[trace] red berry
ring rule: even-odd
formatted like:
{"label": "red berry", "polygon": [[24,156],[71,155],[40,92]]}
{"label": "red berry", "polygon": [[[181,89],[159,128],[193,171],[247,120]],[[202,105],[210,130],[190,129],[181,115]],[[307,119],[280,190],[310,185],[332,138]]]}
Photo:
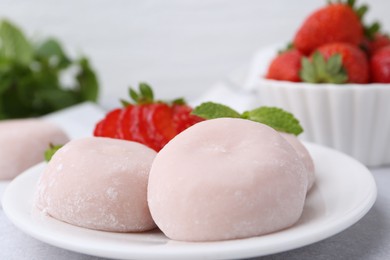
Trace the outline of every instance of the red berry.
{"label": "red berry", "polygon": [[117,124],[118,119],[122,110],[120,109],[115,109],[107,114],[105,118],[99,122],[95,128],[94,135],[97,136],[109,137],[114,138],[118,138],[119,136]]}
{"label": "red berry", "polygon": [[373,54],[380,49],[386,46],[390,46],[390,38],[386,35],[380,33],[376,33],[378,34],[375,34],[374,39],[371,41],[369,41],[369,50],[371,54]]}
{"label": "red berry", "polygon": [[197,116],[191,114],[192,110],[192,108],[186,105],[176,104],[174,104],[172,108],[173,110],[173,123],[177,134],[183,131],[189,127],[199,122],[204,121],[204,119]]}
{"label": "red berry", "polygon": [[156,103],[148,105],[148,110],[144,118],[144,124],[148,126],[145,129],[147,135],[151,138],[151,142],[150,146],[157,151],[161,150],[176,134],[176,133],[173,127],[172,116],[172,112],[171,107],[164,103]]}
{"label": "red berry", "polygon": [[131,104],[127,102],[122,102],[127,106],[122,109],[116,109],[108,113],[105,118],[96,125],[94,132],[94,136],[102,136],[128,140],[141,143],[157,151],[161,150],[166,144],[180,132],[203,119],[190,114],[192,110],[190,107],[184,104],[176,104],[172,105],[167,103],[154,101],[153,97],[153,93],[150,87],[146,84],[140,83],[140,94],[131,89],[130,94],[137,104]]}
{"label": "red berry", "polygon": [[298,50],[292,49],[294,50],[289,50],[278,55],[271,63],[268,69],[267,73],[266,78],[271,79],[278,80],[282,80],[296,82],[300,82],[301,80],[299,74],[301,67],[301,60],[303,56]]}
{"label": "red berry", "polygon": [[343,43],[332,43],[322,46],[317,49],[324,57],[326,59],[330,58],[333,54],[340,54],[342,58],[342,64],[347,73],[348,78],[347,83],[359,83],[363,84],[369,82],[369,67],[368,63],[367,58],[363,51],[357,47],[351,44]]}
{"label": "red berry", "polygon": [[358,16],[355,12],[348,4],[336,3],[327,6],[318,10],[308,17],[295,35],[294,42],[294,46],[303,53],[307,55],[322,45],[334,42],[343,42],[358,45],[363,40],[363,27]]}
{"label": "red berry", "polygon": [[371,58],[370,62],[371,76],[372,82],[383,83],[390,83],[390,46],[387,46],[382,48],[375,52],[375,53]]}

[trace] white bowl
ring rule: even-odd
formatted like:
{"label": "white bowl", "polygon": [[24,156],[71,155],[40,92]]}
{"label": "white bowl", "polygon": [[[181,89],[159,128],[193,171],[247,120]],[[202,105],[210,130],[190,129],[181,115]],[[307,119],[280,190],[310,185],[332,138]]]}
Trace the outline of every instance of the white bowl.
{"label": "white bowl", "polygon": [[300,83],[264,79],[265,70],[268,66],[271,57],[276,56],[276,47],[270,47],[258,52],[252,65],[260,69],[253,68],[251,77],[250,88],[255,90],[258,94],[261,105],[274,106],[280,107],[294,114],[300,121],[305,131],[301,136],[303,140],[317,143],[337,149],[354,157],[368,166],[380,166],[390,164],[390,84],[322,84]]}

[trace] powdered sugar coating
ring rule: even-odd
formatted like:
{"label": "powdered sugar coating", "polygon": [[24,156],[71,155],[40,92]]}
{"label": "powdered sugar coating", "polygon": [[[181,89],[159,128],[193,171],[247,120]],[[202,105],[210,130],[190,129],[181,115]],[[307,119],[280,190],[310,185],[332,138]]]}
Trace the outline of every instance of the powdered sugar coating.
{"label": "powdered sugar coating", "polygon": [[313,160],[309,152],[308,151],[298,138],[294,135],[285,133],[281,133],[281,134],[294,148],[298,154],[306,168],[308,176],[308,186],[307,190],[309,191],[312,187],[314,185],[315,179],[315,168]]}
{"label": "powdered sugar coating", "polygon": [[69,140],[65,133],[60,128],[53,124],[39,119],[20,119],[16,120],[10,120],[0,121],[0,180],[7,180],[12,179],[25,170],[34,165],[44,160],[44,153],[46,149],[48,149],[50,143],[58,145],[67,143]]}
{"label": "powdered sugar coating", "polygon": [[307,175],[305,167],[293,147],[276,131],[265,125],[241,119],[222,118],[200,122],[178,135],[161,150],[154,161],[149,178],[148,201],[152,215],[158,227],[171,239],[187,241],[212,241],[251,237],[273,232],[293,225],[299,218],[302,212],[307,188]]}
{"label": "powdered sugar coating", "polygon": [[119,232],[138,232],[153,229],[155,225],[151,217],[147,203],[147,184],[150,168],[156,152],[141,144],[127,141],[104,138],[91,137],[71,141],[55,153],[39,181],[35,197],[35,204],[37,208],[55,218],[71,224],[92,229]]}

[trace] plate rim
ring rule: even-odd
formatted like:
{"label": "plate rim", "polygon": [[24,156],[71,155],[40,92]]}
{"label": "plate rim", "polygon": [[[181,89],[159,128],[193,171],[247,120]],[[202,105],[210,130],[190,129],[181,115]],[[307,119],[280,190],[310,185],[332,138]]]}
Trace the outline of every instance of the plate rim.
{"label": "plate rim", "polygon": [[[293,243],[289,243],[283,247],[283,250],[275,250],[275,248],[270,248],[267,250],[257,250],[258,246],[253,243],[248,244],[240,250],[231,245],[245,243],[246,241],[259,239],[264,236],[233,240],[212,242],[177,242],[182,244],[182,248],[173,254],[169,252],[171,246],[166,247],[160,246],[156,253],[151,249],[146,256],[145,251],[139,247],[131,248],[134,250],[131,255],[125,257],[130,258],[151,259],[157,257],[160,259],[171,259],[184,256],[179,254],[186,254],[186,259],[202,257],[213,259],[223,259],[230,258],[239,253],[239,257],[254,257],[278,253],[298,248],[317,242],[332,236],[348,228],[360,220],[371,208],[375,202],[377,195],[377,189],[375,181],[370,171],[362,164],[352,157],[333,149],[316,144],[304,142],[308,149],[319,149],[333,154],[358,166],[363,170],[359,173],[363,175],[369,180],[371,188],[369,194],[361,201],[360,206],[355,208],[346,214],[334,224],[319,227],[317,232],[311,234],[312,238],[309,244],[305,236],[298,236]],[[20,223],[19,218],[13,216],[8,193],[20,182],[26,178],[27,174],[31,174],[35,168],[42,167],[46,163],[42,162],[32,167],[21,174],[12,181],[5,190],[4,195],[2,199],[3,209],[6,215],[14,225],[24,232],[33,237],[48,244],[58,247],[77,252],[96,256],[123,259],[123,256],[120,251],[119,254],[114,254],[108,250],[101,249],[96,251],[96,247],[87,247],[80,245],[76,245],[71,242],[62,240],[59,238],[48,237],[47,235],[34,232],[28,227],[28,223]],[[208,252],[206,257],[204,253],[192,249],[200,246],[205,247],[215,246],[216,244],[227,245],[222,252],[214,249]],[[192,250],[192,256],[187,255],[189,250]],[[62,224],[71,225],[54,219]],[[97,231],[93,230],[93,232],[104,232],[102,231]],[[28,216],[31,218],[31,211]],[[30,206],[29,211],[33,210]]]}

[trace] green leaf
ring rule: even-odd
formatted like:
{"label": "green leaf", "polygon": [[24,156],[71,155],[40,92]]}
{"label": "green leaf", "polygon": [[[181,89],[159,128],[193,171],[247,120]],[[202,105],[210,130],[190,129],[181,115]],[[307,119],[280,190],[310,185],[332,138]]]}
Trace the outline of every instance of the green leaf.
{"label": "green leaf", "polygon": [[355,10],[356,13],[359,18],[360,19],[362,20],[364,16],[367,12],[368,11],[368,7],[367,5],[363,5],[361,6]]}
{"label": "green leaf", "polygon": [[146,83],[142,83],[142,81],[139,85],[139,89],[143,100],[153,102],[154,98],[154,96],[152,88]]}
{"label": "green leaf", "polygon": [[268,125],[278,131],[283,132],[290,133],[296,135],[298,135],[304,131],[298,120],[290,113],[282,109],[274,107],[261,107],[256,109],[249,111],[244,112],[242,116],[243,118]]}
{"label": "green leaf", "polygon": [[129,90],[129,94],[131,98],[132,98],[134,102],[138,102],[139,98],[139,96],[137,92],[132,88],[130,86]]}
{"label": "green leaf", "polygon": [[120,99],[120,103],[121,103],[123,107],[129,107],[127,106],[131,105],[131,103],[123,99]]}
{"label": "green leaf", "polygon": [[84,100],[96,102],[98,97],[98,90],[99,90],[98,86],[98,81],[96,76],[94,72],[91,68],[89,64],[89,62],[86,58],[82,58],[77,62],[80,66],[80,71],[76,77],[77,80],[79,84],[80,95],[83,101]]}
{"label": "green leaf", "polygon": [[3,19],[0,23],[0,57],[7,58],[13,60],[18,63],[27,65],[32,61],[33,57],[33,50],[31,45],[24,35],[22,31],[17,27],[8,21]]}
{"label": "green leaf", "polygon": [[224,117],[233,118],[240,118],[241,116],[238,112],[234,110],[227,106],[221,104],[210,102],[206,102],[198,106],[193,109],[192,114],[207,119],[211,119]]}
{"label": "green leaf", "polygon": [[[38,45],[33,46],[17,27],[7,21],[2,21],[0,24],[0,118],[2,119],[40,116],[85,101],[96,101],[98,94],[98,83],[97,78],[87,59],[83,58],[75,60],[70,59],[65,53],[59,41],[51,38],[43,41]],[[72,86],[66,86],[61,82],[60,77],[70,67],[78,67],[78,73],[75,80],[76,84]]]}
{"label": "green leaf", "polygon": [[301,65],[300,76],[302,81],[312,83],[329,83],[340,84],[348,82],[348,75],[343,65],[342,60],[342,56],[337,53],[331,56],[326,60],[320,52],[317,51],[312,55],[311,60],[304,57],[301,61]]}
{"label": "green leaf", "polygon": [[370,25],[368,25],[364,26],[364,33],[366,37],[370,40],[373,40],[375,36],[376,33],[380,31],[381,26],[379,22],[375,22]]}
{"label": "green leaf", "polygon": [[187,104],[187,103],[184,98],[176,98],[178,99],[174,99],[171,103],[177,105],[183,105]]}
{"label": "green leaf", "polygon": [[69,66],[71,63],[70,59],[68,58],[63,49],[58,41],[52,38],[46,40],[37,47],[36,51],[36,55],[47,59],[57,59],[57,63],[59,67],[63,68]]}
{"label": "green leaf", "polygon": [[61,148],[64,146],[62,145],[56,145],[50,144],[48,149],[46,150],[44,154],[45,160],[45,161],[49,162],[54,154]]}
{"label": "green leaf", "polygon": [[278,54],[282,54],[283,53],[294,49],[295,48],[293,43],[292,42],[288,42],[286,46],[283,48],[279,50],[278,49]]}

